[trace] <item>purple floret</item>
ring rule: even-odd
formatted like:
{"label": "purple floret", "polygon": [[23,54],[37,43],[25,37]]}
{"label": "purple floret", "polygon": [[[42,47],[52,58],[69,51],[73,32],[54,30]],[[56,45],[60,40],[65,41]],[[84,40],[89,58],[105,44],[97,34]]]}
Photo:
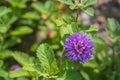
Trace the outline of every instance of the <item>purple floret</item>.
{"label": "purple floret", "polygon": [[86,62],[91,58],[94,53],[94,48],[93,50],[94,44],[93,42],[89,37],[88,38],[86,34],[84,34],[76,33],[67,38],[64,46],[66,51],[68,52],[64,55],[66,56],[71,60],[75,61],[79,61],[81,63]]}
{"label": "purple floret", "polygon": [[12,66],[11,66],[10,70],[13,71],[14,71],[21,68],[20,65],[16,64]]}

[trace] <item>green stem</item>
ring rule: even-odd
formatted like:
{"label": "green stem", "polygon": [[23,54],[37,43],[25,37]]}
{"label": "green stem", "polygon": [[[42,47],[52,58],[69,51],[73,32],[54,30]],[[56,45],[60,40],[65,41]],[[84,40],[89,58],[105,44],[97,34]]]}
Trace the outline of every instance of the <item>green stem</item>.
{"label": "green stem", "polygon": [[115,53],[115,49],[114,51],[115,46],[113,44],[112,49],[113,50],[112,57],[113,60],[112,63],[113,70],[115,70],[115,60],[116,62],[115,58],[116,60]]}
{"label": "green stem", "polygon": [[76,17],[76,23],[78,21],[79,15],[79,10],[77,10]]}

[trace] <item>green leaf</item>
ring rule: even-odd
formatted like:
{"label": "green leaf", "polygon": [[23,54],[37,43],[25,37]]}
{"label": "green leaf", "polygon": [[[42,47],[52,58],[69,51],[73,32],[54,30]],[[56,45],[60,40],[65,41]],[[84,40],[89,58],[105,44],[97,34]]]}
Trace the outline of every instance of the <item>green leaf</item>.
{"label": "green leaf", "polygon": [[99,73],[99,71],[100,70],[89,67],[81,67],[80,69],[81,77],[82,75],[83,79],[88,80],[101,80],[105,79],[103,75],[100,75],[104,73]]}
{"label": "green leaf", "polygon": [[36,42],[32,44],[30,48],[30,49],[32,52],[36,52],[37,49],[40,43],[38,42]]}
{"label": "green leaf", "polygon": [[83,11],[85,12],[91,16],[94,16],[94,9],[92,8],[88,8],[85,10]]}
{"label": "green leaf", "polygon": [[22,68],[14,71],[10,71],[9,76],[10,78],[14,78],[24,76],[30,76],[29,72],[25,70],[23,70]]}
{"label": "green leaf", "polygon": [[66,25],[66,27],[61,27],[60,30],[61,37],[64,37],[64,35],[69,35],[70,34],[71,35],[79,31],[79,29],[76,24],[76,23],[73,22],[73,23]]}
{"label": "green leaf", "polygon": [[81,78],[80,73],[74,70],[66,70],[62,77],[57,78],[57,80],[81,80]]}
{"label": "green leaf", "polygon": [[69,33],[66,27],[61,27],[60,29],[60,33],[61,37],[64,37],[64,35],[69,34]]}
{"label": "green leaf", "polygon": [[108,29],[113,32],[117,31],[117,30],[119,26],[119,25],[118,21],[112,18],[108,18]]}
{"label": "green leaf", "polygon": [[4,49],[12,47],[18,43],[22,42],[21,41],[21,39],[16,37],[11,37],[11,39],[7,40],[5,44],[4,43],[2,47],[4,48]]}
{"label": "green leaf", "polygon": [[81,4],[85,4],[88,0],[80,0]]}
{"label": "green leaf", "polygon": [[40,19],[40,15],[38,13],[34,12],[28,12],[24,14],[23,13],[22,18],[29,19],[37,20]]}
{"label": "green leaf", "polygon": [[11,57],[13,52],[8,50],[0,50],[0,59],[5,59]]}
{"label": "green leaf", "polygon": [[85,7],[86,5],[86,7],[94,4],[98,1],[96,0],[87,0]]}
{"label": "green leaf", "polygon": [[0,19],[0,33],[5,33],[9,30],[11,26],[18,18],[18,16],[16,16],[12,13],[5,15],[1,18]]}
{"label": "green leaf", "polygon": [[12,55],[15,60],[20,64],[23,66],[30,65],[28,66],[32,66],[33,65],[32,58],[31,58],[26,54],[22,52],[14,52]]}
{"label": "green leaf", "polygon": [[4,63],[3,60],[0,60],[0,69],[2,67]]}
{"label": "green leaf", "polygon": [[42,44],[38,47],[37,52],[37,56],[41,64],[41,69],[42,67],[43,71],[50,71],[52,64],[54,60],[54,53],[50,46],[47,44]]}
{"label": "green leaf", "polygon": [[33,2],[32,7],[38,11],[39,12],[44,14],[49,15],[48,10],[46,10],[44,6],[41,2],[36,2],[38,3],[34,3]]}
{"label": "green leaf", "polygon": [[13,7],[24,8],[26,7],[26,4],[25,3],[29,0],[7,0]]}
{"label": "green leaf", "polygon": [[6,33],[8,29],[7,28],[4,24],[0,24],[0,33]]}
{"label": "green leaf", "polygon": [[2,69],[0,67],[0,77],[2,77],[6,80],[10,80],[8,77],[8,73]]}
{"label": "green leaf", "polygon": [[82,32],[87,32],[98,31],[98,27],[94,25],[90,25],[92,26],[87,27],[86,26],[84,30],[81,30],[81,32],[84,31]]}
{"label": "green leaf", "polygon": [[23,35],[32,33],[33,31],[30,27],[26,26],[19,26],[18,28],[12,31],[11,32],[10,34],[15,36],[18,35]]}
{"label": "green leaf", "polygon": [[0,17],[1,17],[7,14],[7,13],[11,12],[11,9],[6,7],[1,6],[0,9]]}
{"label": "green leaf", "polygon": [[98,64],[94,61],[91,61],[84,63],[83,66],[84,67],[97,68],[98,66]]}
{"label": "green leaf", "polygon": [[[94,42],[96,51],[98,52],[103,51],[107,52],[108,50],[108,49],[107,45],[106,45],[104,40],[102,38],[95,35],[91,35],[92,39]],[[100,47],[101,46],[103,47]],[[102,55],[102,54],[101,53],[101,55]]]}
{"label": "green leaf", "polygon": [[57,0],[68,5],[73,5],[73,4],[72,0]]}

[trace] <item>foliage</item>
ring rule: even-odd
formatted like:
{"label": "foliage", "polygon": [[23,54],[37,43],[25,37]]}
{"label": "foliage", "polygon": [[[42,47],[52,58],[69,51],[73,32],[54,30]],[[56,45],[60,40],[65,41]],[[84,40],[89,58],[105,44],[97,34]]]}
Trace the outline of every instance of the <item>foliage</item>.
{"label": "foliage", "polygon": [[[120,61],[119,55],[120,51],[120,32],[119,34],[120,29],[119,22],[113,18],[108,18],[108,25],[106,29],[105,30],[108,35],[108,39],[111,43],[112,44],[107,44],[103,39],[95,34],[98,30],[98,29],[95,25],[91,25],[85,26],[82,24],[78,18],[80,12],[82,11],[86,13],[91,16],[94,16],[94,8],[91,6],[97,2],[97,0],[39,0],[0,0],[0,80],[120,80],[120,64],[119,59]],[[64,45],[66,38],[67,38],[71,35],[78,32],[82,33],[86,33],[94,42],[95,48],[94,46],[95,53],[91,60],[85,63],[81,64],[79,62],[75,62],[70,60],[63,55],[67,52],[64,49]],[[22,47],[25,48],[26,52],[23,52],[22,53],[22,48],[20,48],[21,51],[17,51],[16,47],[21,44],[19,43],[26,45],[30,44],[29,48],[31,49],[27,50],[26,49],[26,47]],[[10,70],[11,66],[15,64],[19,64],[21,68],[14,71]],[[27,42],[28,43],[23,43],[24,39],[24,37]],[[32,37],[32,39],[28,39],[28,35]],[[34,40],[32,44],[28,42]],[[30,55],[27,53],[28,52],[30,52]],[[37,34],[37,38],[36,40],[36,36]]]}

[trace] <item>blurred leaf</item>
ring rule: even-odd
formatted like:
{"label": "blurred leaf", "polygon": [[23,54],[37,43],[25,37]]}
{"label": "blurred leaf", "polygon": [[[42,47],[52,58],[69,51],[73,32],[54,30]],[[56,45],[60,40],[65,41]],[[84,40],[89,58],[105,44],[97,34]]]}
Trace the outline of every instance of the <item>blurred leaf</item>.
{"label": "blurred leaf", "polygon": [[73,5],[73,4],[72,0],[57,0],[68,5]]}
{"label": "blurred leaf", "polygon": [[44,5],[42,3],[38,2],[34,3],[32,5],[33,9],[34,8],[39,12],[44,14],[49,15],[48,10],[44,8]]}
{"label": "blurred leaf", "polygon": [[108,29],[113,32],[116,32],[119,26],[119,25],[118,21],[112,18],[108,18]]}
{"label": "blurred leaf", "polygon": [[0,69],[2,67],[4,63],[3,60],[0,60]]}
{"label": "blurred leaf", "polygon": [[69,33],[66,27],[61,27],[60,29],[60,33],[61,37],[64,37],[64,35],[69,34]]}
{"label": "blurred leaf", "polygon": [[[1,33],[5,33],[10,29],[11,25],[12,24],[19,18],[12,13],[9,14],[5,15],[1,18],[0,19],[0,31]],[[12,15],[11,16],[11,14],[12,14]]]}
{"label": "blurred leaf", "polygon": [[65,35],[60,37],[62,37],[61,44],[61,45],[65,45],[64,44],[66,40],[70,35],[71,34],[63,34]]}
{"label": "blurred leaf", "polygon": [[88,15],[93,16],[94,16],[94,9],[92,8],[88,8],[85,10],[83,11],[86,12]]}
{"label": "blurred leaf", "polygon": [[81,32],[87,32],[98,31],[98,27],[94,25],[90,25],[89,27],[84,27],[82,31],[81,29]]}
{"label": "blurred leaf", "polygon": [[98,69],[96,69],[89,67],[81,67],[80,69],[81,77],[82,75],[83,79],[88,80],[106,80],[104,76],[103,76],[101,72],[100,74]]}
{"label": "blurred leaf", "polygon": [[115,61],[116,67],[117,75],[120,76],[120,62],[119,64],[120,58],[117,56],[116,55]]}
{"label": "blurred leaf", "polygon": [[71,35],[79,31],[79,29],[76,24],[76,23],[73,22],[73,23],[66,25],[66,27],[60,27],[60,31],[61,37],[65,37],[63,36],[66,35],[70,34]]}
{"label": "blurred leaf", "polygon": [[34,72],[35,70],[33,67],[35,66],[32,64],[28,64],[23,67],[24,70]]}
{"label": "blurred leaf", "polygon": [[26,26],[19,26],[18,28],[12,31],[11,30],[11,35],[15,35],[13,36],[19,35],[23,35],[32,33],[33,31],[30,27]]}
{"label": "blurred leaf", "polygon": [[97,68],[98,66],[98,64],[94,61],[90,61],[83,64],[84,67]]}
{"label": "blurred leaf", "polygon": [[6,7],[0,6],[0,18],[10,12],[11,12],[11,9]]}
{"label": "blurred leaf", "polygon": [[11,57],[13,52],[8,50],[0,50],[0,59],[5,59]]}
{"label": "blurred leaf", "polygon": [[31,58],[26,54],[22,52],[14,52],[12,55],[15,60],[20,64],[23,66],[30,65],[28,66],[32,66],[33,65],[32,58]]}
{"label": "blurred leaf", "polygon": [[11,39],[9,39],[9,40],[5,42],[5,45],[4,43],[2,47],[5,49],[5,48],[9,48],[12,47],[18,43],[22,42],[21,41],[21,39],[16,37],[11,37]]}
{"label": "blurred leaf", "polygon": [[115,45],[116,41],[117,43],[120,38],[120,36],[116,36],[112,37],[109,36],[109,38],[112,42],[113,43],[114,43]]}
{"label": "blurred leaf", "polygon": [[72,24],[70,23],[75,22],[75,17],[70,15],[64,15],[63,17],[58,20],[56,20],[57,27],[58,26],[66,26],[68,24]]}
{"label": "blurred leaf", "polygon": [[84,6],[89,6],[94,4],[98,1],[96,0],[87,0],[86,5]]}
{"label": "blurred leaf", "polygon": [[56,79],[59,80],[82,80],[79,72],[78,72],[74,70],[66,70],[62,77]]}
{"label": "blurred leaf", "polygon": [[7,0],[13,7],[24,8],[26,7],[26,4],[25,3],[29,0]]}
{"label": "blurred leaf", "polygon": [[10,80],[8,77],[8,73],[2,69],[0,67],[0,77],[2,77],[6,80]]}
{"label": "blurred leaf", "polygon": [[29,19],[37,20],[40,19],[40,15],[36,12],[28,12],[24,14],[23,13],[22,18]]}
{"label": "blurred leaf", "polygon": [[31,51],[34,52],[36,51],[40,43],[39,42],[35,42],[30,48]]}
{"label": "blurred leaf", "polygon": [[48,2],[47,0],[44,4],[40,2],[33,3],[32,6],[34,8],[39,12],[47,16],[48,16],[52,13],[53,14],[57,11],[55,6],[52,5],[54,5],[53,1],[48,0]]}
{"label": "blurred leaf", "polygon": [[5,0],[0,0],[0,4],[1,3]]}
{"label": "blurred leaf", "polygon": [[69,34],[73,34],[74,33],[73,28],[74,27],[70,24],[68,24],[65,30],[69,30],[68,31]]}
{"label": "blurred leaf", "polygon": [[[92,38],[94,42],[96,50],[98,51],[96,52],[99,52],[103,50],[103,52],[104,50],[107,54],[108,48],[104,40],[100,37],[95,35],[91,35]],[[100,47],[101,46],[103,47]]]}
{"label": "blurred leaf", "polygon": [[0,33],[6,33],[8,29],[7,28],[5,25],[1,24],[0,25]]}
{"label": "blurred leaf", "polygon": [[81,4],[85,4],[88,0],[80,0]]}
{"label": "blurred leaf", "polygon": [[24,76],[30,76],[29,72],[26,72],[28,71],[21,69],[17,69],[19,70],[11,71],[10,70],[9,76],[10,78],[14,78]]}
{"label": "blurred leaf", "polygon": [[66,24],[62,19],[58,19],[60,20],[56,20],[57,27],[58,26],[66,25]]}

